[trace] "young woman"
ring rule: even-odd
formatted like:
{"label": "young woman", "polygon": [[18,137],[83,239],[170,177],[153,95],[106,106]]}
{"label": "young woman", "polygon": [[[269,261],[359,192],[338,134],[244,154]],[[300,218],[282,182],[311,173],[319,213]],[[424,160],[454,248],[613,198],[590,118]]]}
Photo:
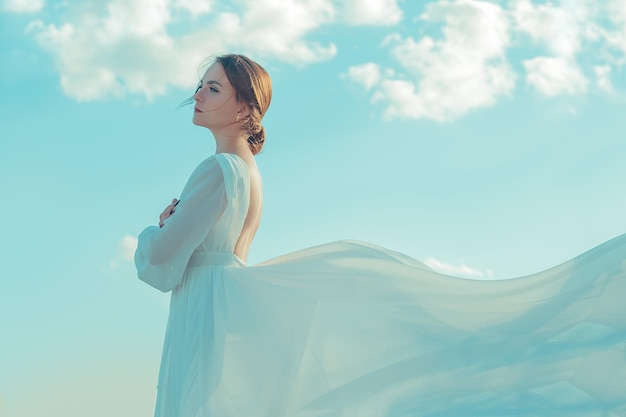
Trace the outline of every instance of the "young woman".
{"label": "young woman", "polygon": [[159,226],[150,226],[141,233],[135,257],[139,278],[162,291],[171,291],[170,313],[164,342],[155,417],[276,417],[525,416],[550,415],[585,416],[626,415],[626,234],[555,268],[529,277],[503,281],[475,281],[441,275],[407,256],[362,242],[342,241],[303,250],[254,266],[246,266],[249,247],[257,229],[262,207],[261,179],[254,158],[266,139],[261,120],[271,102],[271,79],[260,65],[241,55],[219,56],[203,76],[195,93],[194,123],[212,130],[217,151],[195,169],[182,192],[161,214]]}

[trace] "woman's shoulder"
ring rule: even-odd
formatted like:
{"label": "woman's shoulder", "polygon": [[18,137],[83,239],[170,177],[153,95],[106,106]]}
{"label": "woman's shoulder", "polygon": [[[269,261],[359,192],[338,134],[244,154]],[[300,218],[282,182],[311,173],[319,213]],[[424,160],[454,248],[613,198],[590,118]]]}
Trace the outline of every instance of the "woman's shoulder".
{"label": "woman's shoulder", "polygon": [[249,178],[251,173],[251,169],[248,162],[242,157],[236,154],[232,153],[218,153],[211,156],[216,159],[220,165],[225,176],[231,174],[235,177]]}
{"label": "woman's shoulder", "polygon": [[195,169],[189,178],[186,188],[193,187],[206,183],[214,183],[218,177],[219,181],[226,190],[227,194],[233,194],[232,191],[240,186],[247,187],[250,181],[250,169],[244,160],[238,155],[227,153],[218,153],[210,156],[201,162]]}
{"label": "woman's shoulder", "polygon": [[206,174],[208,172],[222,171],[225,174],[247,167],[245,161],[237,155],[228,153],[218,153],[211,155],[202,161],[201,161],[192,173],[191,177],[198,175]]}
{"label": "woman's shoulder", "polygon": [[232,198],[236,198],[242,191],[245,195],[245,190],[249,190],[250,176],[250,169],[245,161],[241,156],[231,153],[218,153],[209,158],[209,159],[213,158],[221,168],[227,193]]}

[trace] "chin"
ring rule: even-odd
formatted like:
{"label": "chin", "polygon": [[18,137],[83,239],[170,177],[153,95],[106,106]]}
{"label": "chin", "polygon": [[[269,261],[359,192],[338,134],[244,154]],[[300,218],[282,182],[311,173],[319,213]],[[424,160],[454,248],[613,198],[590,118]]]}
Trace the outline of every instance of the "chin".
{"label": "chin", "polygon": [[197,120],[194,118],[193,120],[192,118],[192,123],[197,126],[202,127],[204,127],[210,130],[210,128],[207,124]]}

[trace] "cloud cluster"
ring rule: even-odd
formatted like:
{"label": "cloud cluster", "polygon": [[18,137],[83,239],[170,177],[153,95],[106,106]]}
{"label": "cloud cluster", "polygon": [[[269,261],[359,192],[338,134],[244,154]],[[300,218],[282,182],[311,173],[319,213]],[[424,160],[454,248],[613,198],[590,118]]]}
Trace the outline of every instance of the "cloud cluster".
{"label": "cloud cluster", "polygon": [[[192,88],[197,81],[196,67],[209,55],[235,49],[252,54],[257,58],[280,61],[300,65],[332,59],[337,53],[337,46],[331,42],[323,43],[308,39],[310,34],[324,25],[340,23],[356,25],[386,25],[398,22],[403,16],[395,0],[348,0],[240,0],[229,2],[217,2],[213,0],[109,0],[101,3],[87,3],[81,6],[80,12],[73,11],[71,3],[66,13],[69,18],[62,23],[47,23],[41,20],[34,20],[28,28],[39,44],[54,56],[64,93],[80,101],[85,101],[122,96],[128,93],[143,95],[149,99],[166,91],[170,86]],[[41,3],[34,0],[6,0],[10,3],[30,4]]]}
{"label": "cloud cluster", "polygon": [[[257,59],[283,62],[299,66],[332,59],[339,51],[332,41],[317,42],[315,35],[331,25],[394,27],[380,45],[393,61],[387,64],[371,61],[349,67],[342,76],[361,86],[371,96],[371,101],[384,107],[384,118],[452,120],[473,110],[488,107],[510,96],[520,84],[545,96],[578,95],[593,91],[614,94],[613,78],[626,63],[626,0],[548,0],[431,0],[424,5],[421,12],[410,27],[398,0],[235,0],[220,2],[213,0],[107,0],[81,4],[63,3],[65,20],[51,23],[36,19],[27,27],[39,44],[51,53],[55,61],[64,93],[80,101],[85,101],[136,94],[150,98],[166,92],[169,87],[192,88],[198,77],[196,69],[207,55],[233,50],[251,54]],[[3,10],[32,14],[45,8],[45,0],[4,0]]]}
{"label": "cloud cluster", "polygon": [[500,7],[491,3],[467,0],[454,3],[440,2],[429,4],[421,18],[428,22],[444,22],[442,41],[426,36],[418,40],[411,37],[404,38],[397,34],[392,35],[384,41],[391,46],[391,53],[402,69],[411,76],[412,80],[392,78],[382,80],[374,99],[389,102],[384,115],[388,118],[400,117],[407,118],[429,118],[437,120],[447,120],[457,117],[470,109],[492,105],[502,95],[510,94],[515,84],[515,75],[505,59],[505,51],[510,42],[506,15]]}
{"label": "cloud cluster", "polygon": [[512,14],[516,29],[530,37],[534,43],[543,46],[550,55],[534,57],[523,62],[526,73],[526,81],[541,93],[547,96],[582,93],[586,91],[588,82],[578,65],[576,61],[576,56],[581,49],[584,39],[596,37],[596,31],[590,16],[595,13],[590,4],[584,1],[572,2],[569,8],[556,6],[549,3],[545,4],[534,5],[530,0],[514,0],[512,4]]}
{"label": "cloud cluster", "polygon": [[72,21],[61,24],[45,24],[39,20],[32,22],[28,29],[33,33],[40,44],[54,56],[60,76],[61,86],[67,95],[81,101],[86,101],[110,97],[119,97],[128,92],[142,94],[149,98],[165,92],[169,86],[188,87],[198,81],[192,67],[200,62],[204,47],[221,49],[223,45],[219,39],[209,37],[203,42],[171,37],[167,32],[167,26],[171,23],[174,6],[203,12],[188,1],[172,3],[168,0],[113,0],[106,4],[105,12],[98,9],[84,11]]}
{"label": "cloud cluster", "polygon": [[[507,54],[514,48],[531,45],[532,56],[522,59],[523,79],[528,86],[545,96],[585,94],[592,86],[605,93],[612,93],[614,89],[611,79],[613,67],[625,65],[626,43],[626,0],[609,0],[603,3],[590,0],[560,0],[557,5],[550,2],[534,3],[530,0],[512,0],[505,4],[484,0],[439,0],[428,4],[419,19],[425,24],[438,23],[443,29],[440,37],[426,36],[415,38],[394,33],[382,42],[398,65],[394,68],[382,68],[378,63],[370,62],[350,67],[344,75],[370,92],[372,101],[385,104],[385,118],[427,118],[441,121],[454,119],[472,110],[493,105],[500,99],[513,93],[520,77],[513,69]],[[581,52],[590,52],[596,62],[583,69],[578,61]]]}
{"label": "cloud cluster", "polygon": [[222,13],[219,18],[217,28],[211,32],[222,34],[226,44],[249,50],[256,56],[263,56],[298,64],[327,60],[335,56],[337,50],[334,44],[325,45],[315,42],[303,40],[306,35],[316,29],[333,21],[335,10],[330,0],[312,0],[305,2],[297,0],[247,0],[242,2],[245,11],[241,15],[236,13]]}

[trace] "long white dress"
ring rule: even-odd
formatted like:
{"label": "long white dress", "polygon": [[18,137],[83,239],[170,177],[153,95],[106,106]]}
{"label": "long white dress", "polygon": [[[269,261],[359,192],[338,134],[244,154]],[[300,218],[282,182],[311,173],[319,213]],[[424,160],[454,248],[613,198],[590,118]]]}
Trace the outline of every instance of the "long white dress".
{"label": "long white dress", "polygon": [[150,226],[141,233],[135,259],[139,278],[161,291],[171,291],[171,302],[159,378],[155,417],[482,417],[493,416],[626,417],[626,235],[620,236],[564,264],[535,275],[504,281],[477,281],[441,275],[409,257],[367,243],[352,241],[334,242],[289,254],[254,266],[247,266],[232,253],[243,224],[249,201],[249,171],[243,160],[233,154],[218,154],[205,159],[192,174],[181,195],[175,214],[161,228]]}

